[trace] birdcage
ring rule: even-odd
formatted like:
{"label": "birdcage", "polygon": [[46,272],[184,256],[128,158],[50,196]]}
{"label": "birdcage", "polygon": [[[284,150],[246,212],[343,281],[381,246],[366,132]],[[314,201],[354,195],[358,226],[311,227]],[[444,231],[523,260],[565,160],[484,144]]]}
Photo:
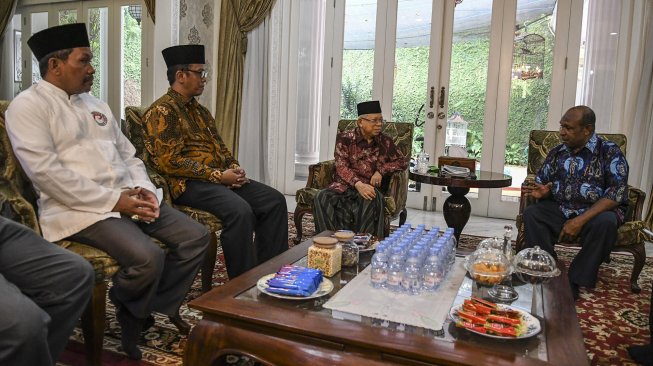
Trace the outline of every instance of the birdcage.
{"label": "birdcage", "polygon": [[454,112],[451,117],[447,121],[445,144],[446,148],[453,146],[466,147],[467,133],[468,122],[464,120],[458,112]]}
{"label": "birdcage", "polygon": [[545,48],[545,39],[541,35],[535,34],[527,34],[522,36],[517,37],[514,42],[513,58],[512,77],[514,79],[528,80],[538,78],[543,79]]}

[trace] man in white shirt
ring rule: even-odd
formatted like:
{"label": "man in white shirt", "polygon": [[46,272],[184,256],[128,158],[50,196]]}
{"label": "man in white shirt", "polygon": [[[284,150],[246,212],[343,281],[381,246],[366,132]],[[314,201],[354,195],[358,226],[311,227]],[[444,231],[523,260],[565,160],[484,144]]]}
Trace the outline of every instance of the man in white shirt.
{"label": "man in white shirt", "polygon": [[[152,311],[168,315],[175,324],[183,324],[178,314],[179,308],[200,266],[210,239],[209,234],[203,226],[180,212],[160,202],[156,188],[149,179],[143,162],[135,157],[135,149],[122,133],[107,104],[89,94],[95,71],[91,64],[92,55],[85,25],[78,23],[49,28],[33,35],[27,42],[38,60],[43,79],[15,98],[6,112],[7,129],[16,155],[38,194],[39,218],[45,240],[54,241],[66,238],[92,246],[107,252],[121,267],[114,277],[109,296],[117,308],[117,318],[121,325],[123,351],[131,358],[140,359],[142,355],[136,344],[144,324]],[[167,246],[167,253],[151,239],[157,238]]]}

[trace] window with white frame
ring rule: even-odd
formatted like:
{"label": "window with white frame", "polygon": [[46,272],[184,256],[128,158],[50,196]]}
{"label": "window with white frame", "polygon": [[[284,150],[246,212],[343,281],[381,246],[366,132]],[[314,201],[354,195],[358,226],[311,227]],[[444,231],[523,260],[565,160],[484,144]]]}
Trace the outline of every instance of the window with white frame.
{"label": "window with white frame", "polygon": [[[31,75],[31,79],[23,77],[15,85],[16,92],[27,88],[41,79],[37,63],[27,45],[27,41],[34,33],[52,26],[80,22],[86,23],[91,47],[94,57],[92,63],[95,70],[95,76],[91,94],[108,103],[116,118],[124,118],[124,107],[132,105],[140,106],[143,92],[142,72],[142,46],[144,19],[148,15],[145,6],[141,0],[93,0],[85,1],[56,3],[44,2],[40,4],[31,1],[29,6],[23,6],[19,3],[16,13],[22,20],[18,24],[22,39],[16,46],[15,52],[21,56],[22,64],[15,66],[21,71],[20,75]],[[31,64],[24,60],[32,60]]]}

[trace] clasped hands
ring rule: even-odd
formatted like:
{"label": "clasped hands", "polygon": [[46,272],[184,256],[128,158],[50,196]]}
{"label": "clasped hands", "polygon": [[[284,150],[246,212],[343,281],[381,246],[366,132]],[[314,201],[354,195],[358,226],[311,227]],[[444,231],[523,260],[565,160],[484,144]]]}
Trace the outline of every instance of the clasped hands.
{"label": "clasped hands", "polygon": [[382,176],[377,170],[370,179],[370,184],[367,184],[361,181],[356,182],[355,187],[360,195],[365,199],[370,200],[374,199],[376,195],[375,187],[380,187],[382,178]]}
{"label": "clasped hands", "polygon": [[123,189],[118,200],[112,211],[120,213],[127,216],[130,216],[133,221],[141,221],[147,223],[153,223],[159,216],[160,210],[158,201],[154,193],[141,187]]}
{"label": "clasped hands", "polygon": [[239,168],[228,169],[222,172],[221,183],[231,189],[236,188],[240,188],[245,184],[249,183],[249,179],[246,176],[244,169],[239,167]]}

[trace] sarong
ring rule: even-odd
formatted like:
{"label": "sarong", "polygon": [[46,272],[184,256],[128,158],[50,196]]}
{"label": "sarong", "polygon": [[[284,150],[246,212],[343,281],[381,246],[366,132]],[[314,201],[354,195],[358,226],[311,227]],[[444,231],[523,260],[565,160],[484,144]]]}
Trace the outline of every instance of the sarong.
{"label": "sarong", "polygon": [[326,189],[321,190],[315,197],[314,202],[314,214],[316,229],[316,234],[325,230],[339,230],[344,229],[351,230],[357,233],[369,233],[379,238],[384,237],[384,201],[383,194],[376,188],[376,197],[372,200],[366,200],[360,195],[356,189],[350,188],[342,193]]}

